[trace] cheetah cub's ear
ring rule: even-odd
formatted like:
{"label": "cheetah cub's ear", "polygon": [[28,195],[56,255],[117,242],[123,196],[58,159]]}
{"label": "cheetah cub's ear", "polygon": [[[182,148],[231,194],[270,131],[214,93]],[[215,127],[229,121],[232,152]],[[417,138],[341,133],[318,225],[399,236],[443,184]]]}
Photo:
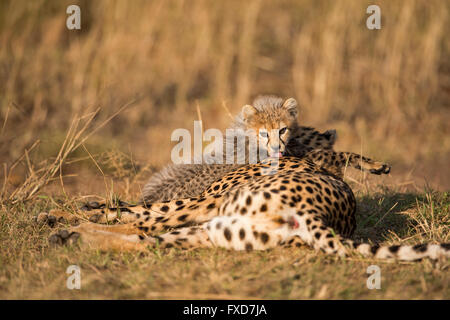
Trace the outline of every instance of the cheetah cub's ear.
{"label": "cheetah cub's ear", "polygon": [[282,108],[284,108],[291,119],[295,120],[297,119],[298,110],[298,106],[297,101],[293,98],[289,98],[283,103]]}
{"label": "cheetah cub's ear", "polygon": [[254,117],[258,112],[258,110],[254,107],[250,105],[244,105],[242,109],[242,114],[244,122],[248,124],[248,123],[252,122],[252,121]]}

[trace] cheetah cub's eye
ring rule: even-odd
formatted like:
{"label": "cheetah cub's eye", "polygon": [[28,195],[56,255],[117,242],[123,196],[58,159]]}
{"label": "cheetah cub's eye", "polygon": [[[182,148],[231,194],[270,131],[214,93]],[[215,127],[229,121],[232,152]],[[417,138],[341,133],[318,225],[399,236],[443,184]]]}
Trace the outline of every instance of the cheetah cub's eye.
{"label": "cheetah cub's eye", "polygon": [[279,130],[279,135],[282,135],[286,132],[287,128],[288,127],[285,127]]}
{"label": "cheetah cub's eye", "polygon": [[260,133],[259,133],[261,137],[266,138],[268,137],[268,135],[267,131],[260,131]]}

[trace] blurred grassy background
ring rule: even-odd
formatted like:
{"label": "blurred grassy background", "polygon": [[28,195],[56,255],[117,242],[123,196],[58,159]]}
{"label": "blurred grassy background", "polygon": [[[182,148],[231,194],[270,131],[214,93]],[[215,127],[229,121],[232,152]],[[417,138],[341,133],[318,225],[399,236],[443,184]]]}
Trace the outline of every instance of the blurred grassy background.
{"label": "blurred grassy background", "polygon": [[[400,182],[412,180],[422,185],[425,180],[435,188],[450,190],[449,158],[450,154],[450,3],[446,1],[377,1],[382,13],[382,30],[366,29],[366,7],[374,1],[199,1],[138,1],[3,1],[0,6],[0,163],[12,164],[37,138],[42,141],[31,157],[40,160],[55,156],[73,117],[102,108],[93,123],[100,123],[126,103],[138,99],[89,140],[89,151],[95,153],[111,148],[119,149],[141,162],[160,166],[170,160],[170,133],[180,126],[192,130],[198,105],[206,128],[225,128],[229,121],[224,104],[234,113],[259,94],[274,94],[297,98],[301,106],[300,122],[323,130],[335,128],[339,134],[337,149],[361,153],[393,164],[392,176]],[[74,32],[66,28],[66,7],[77,3],[81,8],[82,29]]]}

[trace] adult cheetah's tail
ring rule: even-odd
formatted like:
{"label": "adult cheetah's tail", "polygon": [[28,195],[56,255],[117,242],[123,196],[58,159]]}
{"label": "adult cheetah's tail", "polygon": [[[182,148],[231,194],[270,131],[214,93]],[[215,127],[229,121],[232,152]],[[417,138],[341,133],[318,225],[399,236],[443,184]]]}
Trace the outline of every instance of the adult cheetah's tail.
{"label": "adult cheetah's tail", "polygon": [[434,244],[401,245],[382,246],[376,245],[372,245],[365,243],[358,243],[352,240],[345,240],[346,244],[359,253],[367,257],[372,257],[378,259],[393,259],[405,261],[415,261],[427,258],[435,260],[441,257],[445,257],[450,258],[450,243]]}

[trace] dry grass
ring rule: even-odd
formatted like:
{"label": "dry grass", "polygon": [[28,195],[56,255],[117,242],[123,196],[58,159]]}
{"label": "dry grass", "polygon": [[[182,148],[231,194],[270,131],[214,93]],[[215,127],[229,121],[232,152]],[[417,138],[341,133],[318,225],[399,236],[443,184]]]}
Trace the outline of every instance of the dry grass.
{"label": "dry grass", "polygon": [[[57,145],[55,139],[65,134],[72,118],[102,108],[94,120],[98,125],[123,105],[136,98],[136,102],[101,131],[95,142],[99,145],[112,144],[131,153],[139,160],[159,165],[169,161],[171,147],[170,134],[175,128],[192,128],[199,104],[205,126],[223,129],[228,123],[228,117],[222,115],[224,102],[233,114],[258,94],[269,93],[295,97],[301,102],[301,122],[323,129],[337,128],[339,134],[338,148],[367,154],[393,163],[397,174],[406,180],[409,172],[420,185],[425,179],[436,188],[447,190],[450,186],[449,171],[445,168],[450,152],[450,69],[449,4],[441,1],[378,1],[382,11],[382,29],[376,32],[365,27],[367,1],[253,1],[245,3],[238,1],[119,1],[3,1],[0,5],[0,114],[1,131],[0,162],[12,163],[40,136],[43,143],[36,153],[57,156],[48,145]],[[65,7],[78,2],[82,9],[82,31],[68,31],[65,26]]]}
{"label": "dry grass", "polygon": [[[2,208],[0,224],[0,239],[2,246],[0,257],[0,299],[53,299],[57,298],[146,299],[311,299],[450,299],[449,262],[434,264],[427,260],[415,263],[390,263],[355,257],[343,259],[318,254],[306,248],[296,249],[277,249],[264,252],[234,252],[221,249],[208,249],[185,251],[175,250],[151,250],[144,254],[108,251],[102,252],[71,247],[50,248],[46,239],[53,230],[48,227],[35,224],[32,219],[38,212],[66,203],[64,199],[48,197],[24,205],[6,206]],[[449,241],[449,194],[429,193],[422,195],[389,192],[358,196],[359,207],[357,237],[387,243],[416,243],[426,241]],[[82,290],[68,290],[65,286],[67,275],[65,269],[72,263],[81,267]],[[382,290],[367,290],[367,267],[373,264],[379,265],[382,273]]]}
{"label": "dry grass", "polygon": [[[349,298],[421,298],[450,299],[448,264],[433,264],[428,261],[412,264],[381,263],[356,257],[344,260],[318,255],[307,249],[248,253],[228,252],[220,249],[183,252],[174,250],[139,255],[81,250],[75,247],[52,249],[46,244],[50,229],[32,222],[37,213],[57,207],[72,209],[87,198],[110,200],[117,196],[127,200],[138,199],[143,183],[153,171],[169,161],[171,147],[170,134],[176,128],[193,128],[193,121],[201,116],[205,128],[225,128],[232,114],[258,94],[274,94],[296,97],[301,105],[301,122],[323,130],[336,128],[339,135],[337,149],[358,152],[393,164],[392,176],[378,178],[352,173],[346,177],[358,195],[359,208],[357,237],[372,241],[397,242],[449,241],[449,203],[450,173],[447,166],[450,152],[450,38],[446,32],[449,28],[450,5],[441,1],[378,1],[382,11],[382,30],[370,31],[365,26],[366,1],[195,1],[4,1],[0,2],[0,157],[2,182],[0,204],[0,298]],[[65,289],[65,270],[69,264],[80,264],[83,279],[81,292]],[[82,31],[70,31],[65,28],[66,6],[79,2],[82,12]],[[382,266],[382,291],[370,291],[365,286],[367,265],[376,263]],[[424,190],[424,183],[442,192]]]}

